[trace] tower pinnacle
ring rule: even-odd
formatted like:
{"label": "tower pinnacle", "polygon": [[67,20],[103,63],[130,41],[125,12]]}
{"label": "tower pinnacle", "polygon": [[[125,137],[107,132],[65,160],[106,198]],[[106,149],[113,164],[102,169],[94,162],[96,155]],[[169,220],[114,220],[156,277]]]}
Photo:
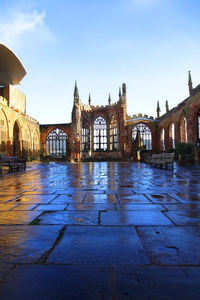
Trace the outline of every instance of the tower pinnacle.
{"label": "tower pinnacle", "polygon": [[122,96],[125,97],[126,97],[126,84],[124,82],[122,85]]}
{"label": "tower pinnacle", "polygon": [[111,103],[111,97],[109,92],[108,105],[112,104]]}
{"label": "tower pinnacle", "polygon": [[170,112],[169,111],[169,107],[168,100],[166,100],[166,106],[165,104],[166,109],[166,113]]}
{"label": "tower pinnacle", "polygon": [[119,87],[119,97],[120,99],[122,95],[121,92],[121,87]]}
{"label": "tower pinnacle", "polygon": [[89,97],[88,101],[89,107],[91,104],[91,97],[89,93]]}
{"label": "tower pinnacle", "polygon": [[161,112],[160,108],[159,101],[157,101],[157,118],[160,118],[160,110]]}
{"label": "tower pinnacle", "polygon": [[79,100],[79,94],[76,80],[75,82],[74,93],[74,100],[77,100],[75,101]]}
{"label": "tower pinnacle", "polygon": [[191,75],[191,73],[189,70],[188,75],[188,79],[189,93],[191,95],[193,91],[193,87]]}

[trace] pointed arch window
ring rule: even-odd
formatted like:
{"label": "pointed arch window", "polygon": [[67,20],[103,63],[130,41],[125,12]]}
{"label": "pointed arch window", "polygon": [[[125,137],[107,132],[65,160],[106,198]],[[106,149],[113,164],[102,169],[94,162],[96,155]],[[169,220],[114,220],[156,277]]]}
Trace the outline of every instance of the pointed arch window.
{"label": "pointed arch window", "polygon": [[117,120],[115,116],[114,115],[111,119],[110,126],[110,150],[113,151],[117,151],[118,149],[118,133]]}
{"label": "pointed arch window", "polygon": [[200,141],[200,110],[198,111],[197,120],[197,136]]}
{"label": "pointed arch window", "polygon": [[181,120],[180,126],[181,138],[181,142],[185,142],[186,143],[188,142],[187,131],[187,120],[184,116]]}
{"label": "pointed arch window", "polygon": [[83,116],[82,120],[82,124],[81,135],[82,135],[81,144],[82,151],[89,151],[90,149],[90,119],[88,117],[84,116]]}
{"label": "pointed arch window", "polygon": [[173,148],[174,150],[175,148],[175,124],[173,123],[171,123],[169,127],[169,147]]}
{"label": "pointed arch window", "polygon": [[165,132],[164,127],[161,132],[161,150],[164,151],[165,151]]}
{"label": "pointed arch window", "polygon": [[143,147],[147,150],[152,150],[152,136],[150,128],[146,125],[142,123],[140,123],[133,127],[132,131],[132,135],[133,141],[136,141],[138,145],[139,148]]}
{"label": "pointed arch window", "polygon": [[173,122],[172,127],[172,148],[175,149],[175,126]]}
{"label": "pointed arch window", "polygon": [[68,137],[66,133],[62,130],[58,128],[54,129],[48,134],[48,135],[46,139],[46,146],[47,152],[51,157],[60,158],[67,156],[68,146]]}
{"label": "pointed arch window", "polygon": [[107,149],[107,127],[106,120],[101,116],[100,116],[95,119],[93,127],[93,139],[94,151],[106,151]]}

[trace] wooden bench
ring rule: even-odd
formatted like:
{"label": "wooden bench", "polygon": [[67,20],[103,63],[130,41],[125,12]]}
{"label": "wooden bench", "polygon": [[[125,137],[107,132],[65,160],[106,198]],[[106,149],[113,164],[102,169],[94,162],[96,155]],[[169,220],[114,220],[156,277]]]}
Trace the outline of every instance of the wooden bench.
{"label": "wooden bench", "polygon": [[160,154],[152,154],[151,156],[147,156],[145,160],[146,165],[149,164],[152,166],[156,167],[159,166],[160,168],[165,167],[167,170],[168,166],[171,166],[173,169],[174,154],[175,153],[164,153]]}
{"label": "wooden bench", "polygon": [[0,156],[0,163],[1,167],[8,167],[10,172],[11,171],[13,170],[11,169],[15,169],[19,170],[21,168],[25,170],[26,168],[26,162],[24,160],[20,159],[16,156]]}

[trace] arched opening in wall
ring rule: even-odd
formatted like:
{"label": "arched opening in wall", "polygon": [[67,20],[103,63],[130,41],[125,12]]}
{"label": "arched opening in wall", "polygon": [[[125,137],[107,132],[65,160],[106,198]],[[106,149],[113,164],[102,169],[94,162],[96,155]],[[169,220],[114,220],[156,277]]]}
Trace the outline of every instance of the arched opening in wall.
{"label": "arched opening in wall", "polygon": [[106,151],[107,149],[107,126],[106,121],[102,116],[98,116],[95,120],[94,122],[93,129],[93,147],[94,151]]}
{"label": "arched opening in wall", "polygon": [[180,130],[181,142],[187,143],[188,142],[187,133],[187,121],[185,117],[182,117],[180,123]]}
{"label": "arched opening in wall", "polygon": [[39,136],[37,131],[36,130],[33,136],[33,147],[32,145],[33,151],[33,155],[34,157],[38,157],[39,155],[39,148],[40,150],[39,141]]}
{"label": "arched opening in wall", "polygon": [[200,140],[200,111],[199,109],[197,116],[197,139]]}
{"label": "arched opening in wall", "polygon": [[29,126],[27,126],[24,131],[23,133],[22,148],[22,156],[27,159],[29,157],[31,148],[31,144],[30,131],[28,127]]}
{"label": "arched opening in wall", "polygon": [[161,151],[165,151],[165,131],[163,128],[161,131],[161,140],[160,138],[161,144]]}
{"label": "arched opening in wall", "polygon": [[82,151],[89,151],[90,149],[90,123],[88,118],[87,117],[83,117],[82,122],[82,140],[81,138],[82,143],[80,144],[82,144],[81,149],[82,147]]}
{"label": "arched opening in wall", "polygon": [[145,124],[143,123],[139,123],[133,127],[132,132],[132,137],[134,148],[138,149],[151,150],[152,150],[152,136],[150,128]]}
{"label": "arched opening in wall", "polygon": [[16,156],[20,156],[20,129],[17,121],[15,121],[13,129],[13,155]]}
{"label": "arched opening in wall", "polygon": [[46,139],[46,147],[47,153],[50,157],[55,158],[65,158],[69,156],[69,142],[68,135],[62,130],[58,128],[56,128],[49,132],[49,133]]}
{"label": "arched opening in wall", "polygon": [[2,110],[0,110],[0,154],[3,155],[7,154],[7,125],[6,118]]}
{"label": "arched opening in wall", "polygon": [[113,115],[111,119],[110,126],[110,150],[113,151],[117,151],[118,149],[118,133],[117,120],[115,116]]}
{"label": "arched opening in wall", "polygon": [[169,146],[174,149],[175,149],[175,127],[174,123],[172,123],[169,128]]}

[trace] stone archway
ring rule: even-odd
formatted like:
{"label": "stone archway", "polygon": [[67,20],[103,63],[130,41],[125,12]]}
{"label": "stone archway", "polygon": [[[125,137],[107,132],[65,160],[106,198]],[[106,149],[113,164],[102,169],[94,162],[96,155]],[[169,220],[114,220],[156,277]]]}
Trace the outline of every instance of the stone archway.
{"label": "stone archway", "polygon": [[20,129],[17,121],[15,121],[13,129],[13,155],[16,156],[20,156]]}

